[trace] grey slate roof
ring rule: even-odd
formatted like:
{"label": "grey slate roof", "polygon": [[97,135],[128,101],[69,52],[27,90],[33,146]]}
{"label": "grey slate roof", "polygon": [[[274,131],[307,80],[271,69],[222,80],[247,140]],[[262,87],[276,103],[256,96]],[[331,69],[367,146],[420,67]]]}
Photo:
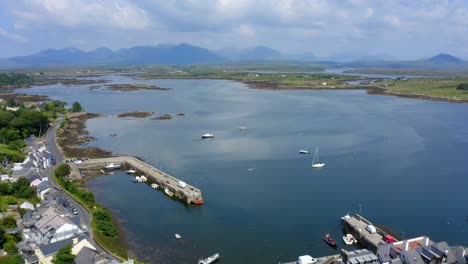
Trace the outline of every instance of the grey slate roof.
{"label": "grey slate roof", "polygon": [[45,245],[39,247],[39,250],[41,250],[42,254],[47,257],[48,256],[53,255],[58,252],[61,248],[67,245],[73,245],[73,239],[71,238],[63,240],[53,243],[52,243]]}
{"label": "grey slate roof", "polygon": [[75,258],[75,263],[78,264],[91,264],[95,263],[95,257],[98,253],[95,251],[87,247],[83,247],[78,253]]}
{"label": "grey slate roof", "polygon": [[37,187],[38,192],[41,192],[49,188],[50,188],[50,186],[48,182],[49,181],[44,181],[40,183]]}

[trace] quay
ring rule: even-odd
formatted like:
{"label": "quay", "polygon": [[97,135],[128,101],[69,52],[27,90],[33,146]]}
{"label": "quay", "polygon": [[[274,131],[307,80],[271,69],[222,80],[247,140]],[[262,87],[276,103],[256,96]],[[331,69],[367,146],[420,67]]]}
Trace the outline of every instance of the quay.
{"label": "quay", "polygon": [[389,242],[396,242],[397,240],[388,234],[384,231],[374,225],[368,220],[358,214],[352,216],[347,215],[342,218],[343,220],[342,227],[345,234],[349,233],[355,237],[359,244],[368,249],[376,253],[378,247]]}
{"label": "quay", "polygon": [[137,171],[138,175],[144,175],[149,179],[148,183],[157,183],[162,189],[166,188],[173,192],[175,197],[189,204],[203,201],[201,190],[198,189],[184,182],[184,184],[180,184],[181,180],[178,179],[146,163],[132,156],[122,156],[120,157],[103,158],[86,160],[78,164],[70,163],[72,170],[76,167],[76,169],[80,170],[97,168],[101,169],[112,163],[127,168],[132,168]]}
{"label": "quay", "polygon": [[[331,264],[333,263],[340,258],[340,257],[339,253],[338,255],[325,256],[323,257],[315,258],[316,262],[313,263],[315,264]],[[292,262],[281,262],[278,264],[298,264],[298,261],[294,261]]]}

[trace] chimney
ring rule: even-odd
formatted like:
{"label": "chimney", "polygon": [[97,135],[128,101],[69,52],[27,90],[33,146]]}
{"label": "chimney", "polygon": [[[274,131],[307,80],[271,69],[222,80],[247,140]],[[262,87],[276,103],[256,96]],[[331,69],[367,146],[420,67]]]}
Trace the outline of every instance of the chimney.
{"label": "chimney", "polygon": [[409,245],[408,241],[406,240],[404,240],[403,243],[402,250],[404,251],[408,251]]}
{"label": "chimney", "polygon": [[424,246],[429,246],[430,241],[429,237],[426,236],[424,239],[424,244],[423,242]]}
{"label": "chimney", "polygon": [[78,238],[74,237],[76,238],[73,238],[72,242],[73,240],[73,245],[76,245],[78,242]]}

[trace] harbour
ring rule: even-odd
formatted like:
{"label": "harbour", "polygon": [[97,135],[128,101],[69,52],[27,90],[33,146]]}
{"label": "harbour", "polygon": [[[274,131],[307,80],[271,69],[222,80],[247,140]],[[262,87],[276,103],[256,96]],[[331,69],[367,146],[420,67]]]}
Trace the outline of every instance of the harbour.
{"label": "harbour", "polygon": [[183,201],[188,204],[203,204],[203,198],[200,190],[146,163],[134,157],[128,156],[120,156],[122,157],[117,157],[94,159],[89,159],[79,163],[70,163],[71,167],[75,167],[79,170],[97,168],[102,170],[102,168],[113,169],[108,167],[110,163],[114,166],[132,168],[131,170],[135,170],[135,174],[142,175],[136,177],[148,177],[151,179],[150,183],[155,183],[165,190],[171,191],[175,197]]}

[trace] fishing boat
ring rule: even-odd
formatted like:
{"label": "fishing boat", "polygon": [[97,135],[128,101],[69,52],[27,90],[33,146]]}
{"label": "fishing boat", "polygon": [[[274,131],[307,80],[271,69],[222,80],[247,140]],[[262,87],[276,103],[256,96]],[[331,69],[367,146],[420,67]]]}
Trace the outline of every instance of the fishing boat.
{"label": "fishing boat", "polygon": [[142,182],[146,182],[147,180],[147,178],[143,175],[141,175],[140,178]]}
{"label": "fishing boat", "polygon": [[317,146],[314,156],[312,163],[312,167],[315,168],[321,168],[325,166],[325,163],[319,162],[319,150],[318,146]]}
{"label": "fishing boat", "polygon": [[137,172],[135,170],[131,169],[129,170],[127,170],[126,173],[129,174],[134,174]]}
{"label": "fishing boat", "polygon": [[214,138],[214,134],[212,133],[208,133],[204,134],[200,137],[203,139],[207,139]]}
{"label": "fishing boat", "polygon": [[332,247],[336,247],[337,245],[334,239],[332,238],[330,238],[332,237],[328,234],[327,233],[323,239],[328,245]]}
{"label": "fishing boat", "polygon": [[198,264],[209,264],[213,263],[219,259],[220,258],[220,254],[218,253],[215,254],[209,257],[204,259],[200,259],[198,262]]}
{"label": "fishing boat", "polygon": [[302,154],[309,154],[309,151],[307,150],[299,150],[299,153]]}
{"label": "fishing boat", "polygon": [[121,165],[112,163],[109,164],[104,167],[104,168],[108,170],[113,170],[122,168],[121,167]]}
{"label": "fishing boat", "polygon": [[346,245],[351,245],[357,243],[357,241],[354,237],[354,236],[350,234],[345,234],[347,235],[343,236],[343,240]]}
{"label": "fishing boat", "polygon": [[167,188],[164,189],[165,194],[169,196],[169,197],[173,197],[174,195],[174,193]]}
{"label": "fishing boat", "polygon": [[152,183],[151,186],[154,190],[155,189],[159,188],[159,185],[155,183]]}

